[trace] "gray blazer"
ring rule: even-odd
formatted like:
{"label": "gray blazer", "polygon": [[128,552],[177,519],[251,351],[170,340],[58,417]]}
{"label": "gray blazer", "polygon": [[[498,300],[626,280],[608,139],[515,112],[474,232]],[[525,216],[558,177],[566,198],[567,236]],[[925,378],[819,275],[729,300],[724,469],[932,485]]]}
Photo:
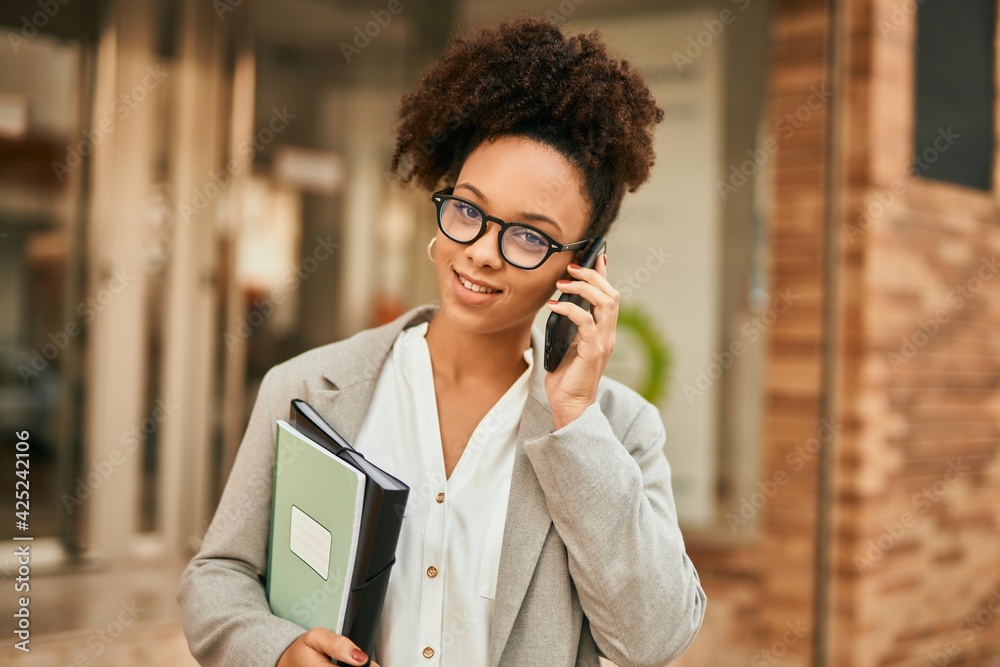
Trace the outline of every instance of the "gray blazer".
{"label": "gray blazer", "polygon": [[[696,636],[705,615],[706,597],[679,530],[670,481],[670,467],[663,452],[665,429],[658,409],[625,385],[602,376],[596,401],[577,419],[555,433],[543,381],[543,334],[534,326],[531,331],[534,359],[528,397],[519,427],[489,640],[490,666],[597,666],[602,655],[622,667],[661,666],[677,658]],[[248,426],[217,509],[197,552],[183,572],[177,595],[190,651],[202,666],[271,666],[305,629],[270,613],[263,584],[266,570],[276,419],[287,419],[291,398],[308,400],[348,441],[354,441],[366,412],[379,371],[399,332],[408,326],[432,319],[438,306],[429,303],[410,310],[393,321],[299,355],[270,369],[263,379]]]}

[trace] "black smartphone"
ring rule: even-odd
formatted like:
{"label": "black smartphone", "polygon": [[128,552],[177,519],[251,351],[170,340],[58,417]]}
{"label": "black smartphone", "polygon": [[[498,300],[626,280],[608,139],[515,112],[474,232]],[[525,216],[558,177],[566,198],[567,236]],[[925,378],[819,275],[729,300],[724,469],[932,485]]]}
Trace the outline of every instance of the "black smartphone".
{"label": "black smartphone", "polygon": [[[552,372],[558,367],[574,338],[578,328],[568,317],[559,313],[551,312],[546,323],[544,365],[546,371]],[[599,236],[592,242],[579,266],[586,268],[594,268],[599,257],[606,249],[606,236]],[[590,302],[578,294],[562,293],[558,301],[571,301],[589,311],[591,306]]]}

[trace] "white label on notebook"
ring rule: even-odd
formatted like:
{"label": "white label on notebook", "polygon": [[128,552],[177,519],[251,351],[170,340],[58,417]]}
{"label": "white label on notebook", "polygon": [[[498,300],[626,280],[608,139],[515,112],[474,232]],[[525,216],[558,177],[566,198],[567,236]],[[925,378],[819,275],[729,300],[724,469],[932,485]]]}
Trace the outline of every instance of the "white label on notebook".
{"label": "white label on notebook", "polygon": [[290,543],[290,550],[321,576],[324,580],[328,579],[329,573],[331,544],[331,533],[319,523],[293,504],[291,510]]}

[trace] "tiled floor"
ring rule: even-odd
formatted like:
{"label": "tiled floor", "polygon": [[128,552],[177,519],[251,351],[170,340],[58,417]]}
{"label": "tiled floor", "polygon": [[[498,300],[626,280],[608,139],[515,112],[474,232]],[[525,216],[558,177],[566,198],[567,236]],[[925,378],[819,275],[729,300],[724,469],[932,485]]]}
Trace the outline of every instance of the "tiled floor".
{"label": "tiled floor", "polygon": [[0,664],[30,667],[75,667],[82,665],[109,667],[198,667],[189,654],[186,641],[177,622],[154,622],[150,623],[139,623],[127,629],[115,640],[109,643],[95,637],[92,631],[83,631],[42,636],[31,641],[31,652],[26,654],[9,646],[0,651]]}
{"label": "tiled floor", "polygon": [[[105,571],[95,570],[35,576],[31,583],[31,628],[30,653],[13,648],[14,639],[6,632],[0,645],[0,664],[46,667],[198,667],[190,655],[179,622],[179,611],[174,596],[183,564],[138,564]],[[0,600],[0,616],[10,619],[17,603],[11,582],[5,582]]]}
{"label": "tiled floor", "polygon": [[[30,608],[32,629],[29,654],[16,650],[8,634],[0,643],[0,665],[32,667],[199,667],[190,654],[180,624],[179,609],[175,600],[175,592],[185,563],[122,565],[114,570],[93,570],[36,576],[32,579]],[[0,617],[10,619],[17,603],[10,581],[4,581],[0,598]],[[614,667],[611,662],[602,661],[603,667]]]}

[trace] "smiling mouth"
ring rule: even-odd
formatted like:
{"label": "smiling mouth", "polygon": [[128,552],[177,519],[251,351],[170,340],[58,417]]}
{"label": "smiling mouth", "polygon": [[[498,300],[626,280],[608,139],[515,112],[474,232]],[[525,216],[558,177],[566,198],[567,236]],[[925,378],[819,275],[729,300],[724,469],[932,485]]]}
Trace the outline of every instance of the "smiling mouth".
{"label": "smiling mouth", "polygon": [[475,284],[468,281],[455,271],[455,274],[463,285],[465,287],[471,291],[484,294],[494,294],[499,293],[503,290],[499,290],[483,287]]}

